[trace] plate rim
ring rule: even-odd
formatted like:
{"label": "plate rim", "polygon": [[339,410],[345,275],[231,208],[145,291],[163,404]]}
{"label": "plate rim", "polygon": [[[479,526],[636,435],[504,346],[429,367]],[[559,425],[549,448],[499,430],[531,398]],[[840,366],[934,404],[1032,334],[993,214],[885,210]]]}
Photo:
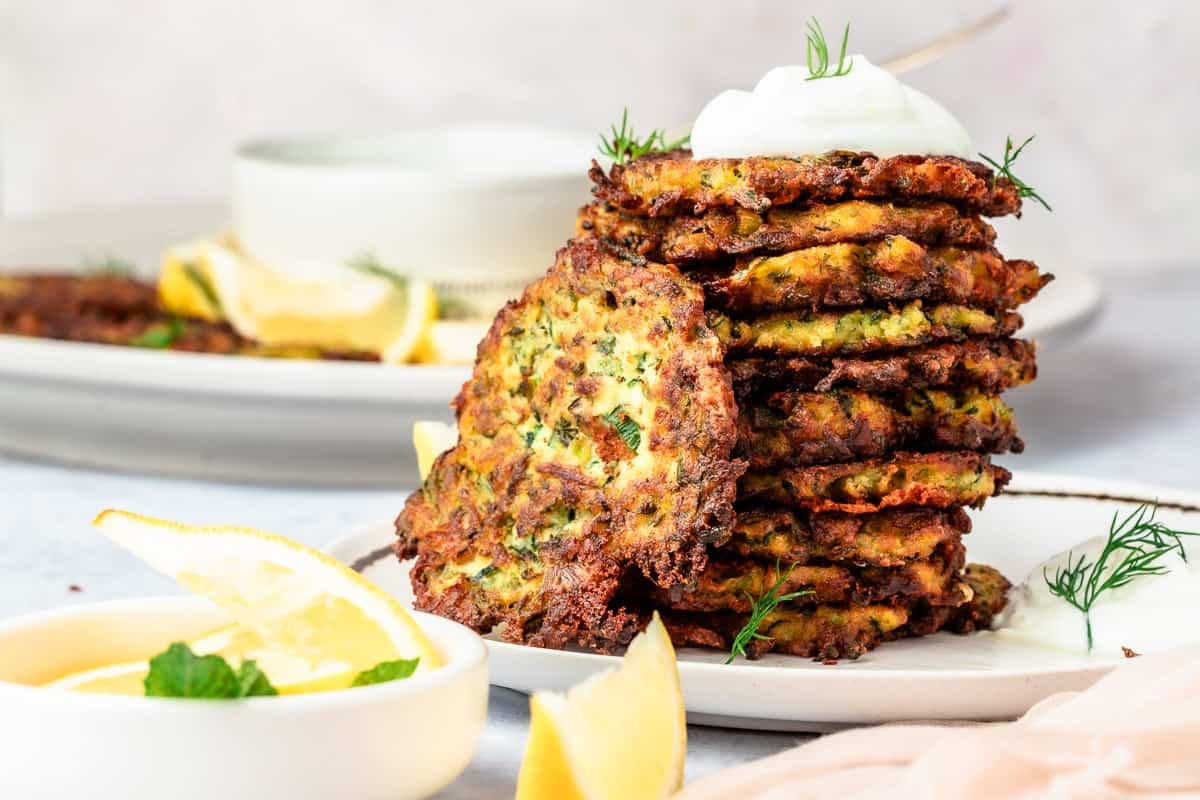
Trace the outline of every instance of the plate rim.
{"label": "plate rim", "polygon": [[[1082,655],[1015,641],[1016,646],[1068,655],[1083,659],[1095,658],[1095,662],[1000,669],[898,669],[852,670],[853,662],[841,662],[849,668],[838,673],[810,667],[800,670],[790,664],[718,663],[679,659],[681,677],[685,672],[705,677],[713,673],[774,678],[787,673],[836,676],[839,680],[925,682],[948,679],[963,682],[989,681],[1035,677],[1058,678],[1100,676],[1122,662],[1118,656],[1097,657],[1090,654]],[[1037,471],[1019,471],[1004,494],[1016,497],[1044,497],[1048,499],[1124,503],[1157,501],[1182,513],[1200,514],[1200,492],[1159,486],[1148,483]],[[549,653],[553,659],[594,665],[598,668],[618,665],[621,656],[565,650],[549,650],[484,637],[489,652],[530,657],[534,651]],[[380,531],[393,529],[392,522],[379,522],[357,526],[327,543],[323,549],[346,563],[339,550],[368,536],[384,541]],[[797,658],[795,663],[812,664],[810,659]],[[988,630],[975,635],[996,635]]]}
{"label": "plate rim", "polygon": [[93,343],[64,341],[0,334],[0,374],[29,379],[64,381],[115,388],[183,392],[223,397],[248,396],[296,400],[371,402],[392,405],[402,401],[446,404],[470,375],[470,367],[437,365],[396,365],[373,362],[347,362],[270,358],[152,350]]}

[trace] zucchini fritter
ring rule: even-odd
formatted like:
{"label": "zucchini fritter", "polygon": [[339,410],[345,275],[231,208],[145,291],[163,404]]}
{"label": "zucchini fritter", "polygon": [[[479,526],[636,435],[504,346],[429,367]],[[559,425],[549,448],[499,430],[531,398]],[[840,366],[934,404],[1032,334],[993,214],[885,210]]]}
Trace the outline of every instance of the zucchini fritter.
{"label": "zucchini fritter", "polygon": [[971,520],[962,509],[890,509],[873,514],[815,513],[799,510],[776,508],[757,508],[738,512],[731,539],[721,549],[747,558],[788,564],[805,563],[816,560],[841,561],[883,567],[897,566],[913,560],[928,559],[940,544],[954,541],[971,530]]}
{"label": "zucchini fritter", "polygon": [[857,390],[833,390],[826,392],[776,392],[759,403],[741,405],[736,455],[747,458],[751,469],[766,469],[776,465],[807,465],[876,457],[901,449],[925,451],[965,449],[992,453],[1019,452],[1023,449],[1010,408],[997,396],[970,389],[955,394],[940,390],[914,390],[894,395],[876,395]]}
{"label": "zucchini fritter", "polygon": [[727,537],[737,479],[744,466],[729,459],[736,433],[736,408],[718,339],[705,326],[702,291],[670,265],[635,266],[612,255],[593,241],[575,243],[562,250],[550,271],[500,312],[480,347],[474,372],[455,401],[460,434],[457,446],[438,457],[422,489],[411,496],[397,521],[399,555],[418,557],[412,573],[417,606],[485,631],[503,623],[506,638],[554,648],[573,642],[604,649],[626,642],[638,627],[639,615],[610,603],[624,577],[637,570],[659,587],[689,582],[706,564],[706,544]]}
{"label": "zucchini fritter", "polygon": [[717,260],[730,255],[783,253],[816,246],[874,241],[888,235],[901,235],[926,245],[952,245],[971,248],[990,248],[995,238],[995,230],[977,216],[965,216],[947,202],[933,202],[917,205],[898,205],[888,202],[854,200],[826,205],[818,203],[809,207],[773,207],[762,213],[739,208],[710,210],[702,215],[648,218],[624,214],[610,204],[598,201],[580,209],[576,224],[576,235],[600,237],[649,259],[682,265]]}
{"label": "zucchini fritter", "polygon": [[1036,265],[1026,260],[1006,261],[996,251],[953,247],[927,248],[903,236],[891,236],[865,244],[843,243],[813,247],[778,255],[737,260],[732,270],[712,269],[695,274],[715,306],[735,312],[883,305],[914,300],[960,304],[988,309],[1012,309],[1032,299],[1053,276],[1040,274]]}
{"label": "zucchini fritter", "polygon": [[961,506],[981,507],[986,499],[998,493],[1011,477],[1007,470],[991,464],[987,456],[967,451],[922,454],[901,452],[885,458],[831,465],[781,468],[769,473],[749,472],[740,480],[738,500],[798,507],[813,511],[840,511],[848,513],[868,513],[895,506],[922,506],[934,508]]}
{"label": "zucchini fritter", "polygon": [[960,305],[937,305],[925,308],[920,301],[914,301],[897,310],[857,309],[851,311],[781,312],[744,319],[736,319],[715,311],[708,312],[709,325],[730,351],[812,356],[858,354],[893,348],[912,347],[936,340],[961,340],[971,336],[1007,336],[1020,327],[1022,320],[1016,312],[1002,312],[994,315],[982,310]]}
{"label": "zucchini fritter", "polygon": [[829,391],[836,387],[853,388],[876,392],[931,388],[974,386],[984,392],[995,393],[1030,382],[1036,377],[1035,344],[1029,341],[1006,338],[977,338],[964,341],[932,344],[893,353],[857,358],[751,357],[727,360],[738,396],[743,397],[784,386],[797,390]]}
{"label": "zucchini fritter", "polygon": [[337,360],[378,361],[378,354],[359,351],[326,351],[310,346],[269,346],[241,337],[228,323],[194,319],[182,319],[162,308],[154,285],[131,277],[107,274],[34,274],[0,275],[0,334],[4,334],[88,343],[147,347],[224,355]]}
{"label": "zucchini fritter", "polygon": [[[772,650],[787,654],[820,659],[857,658],[876,647],[892,633],[903,629],[909,618],[909,610],[902,604],[889,605],[878,604],[865,606],[820,606],[810,609],[777,609],[766,617],[758,629],[761,638],[752,639],[746,646],[748,657],[757,658]],[[746,615],[729,612],[717,613],[667,612],[663,613],[663,621],[676,646],[700,646],[728,650],[734,638],[746,623]]]}
{"label": "zucchini fritter", "polygon": [[763,157],[693,160],[690,151],[679,150],[642,157],[627,164],[614,164],[608,174],[594,161],[590,172],[596,196],[628,212],[648,216],[663,216],[690,212],[697,215],[713,207],[739,207],[760,212],[774,206],[859,199],[911,200],[918,199],[945,200],[970,211],[996,217],[1020,212],[1021,202],[1017,187],[982,164],[948,156],[902,155],[880,159],[871,154],[840,151],[797,158]]}
{"label": "zucchini fritter", "polygon": [[911,601],[920,599],[934,606],[957,606],[971,599],[971,594],[958,576],[965,562],[965,550],[959,541],[941,544],[928,559],[907,562],[895,567],[862,567],[844,564],[767,564],[743,560],[711,560],[694,585],[655,590],[654,599],[658,605],[677,611],[728,611],[751,613],[754,601],[777,586],[780,595],[807,591],[782,607],[793,608],[830,604],[863,605],[903,598]]}

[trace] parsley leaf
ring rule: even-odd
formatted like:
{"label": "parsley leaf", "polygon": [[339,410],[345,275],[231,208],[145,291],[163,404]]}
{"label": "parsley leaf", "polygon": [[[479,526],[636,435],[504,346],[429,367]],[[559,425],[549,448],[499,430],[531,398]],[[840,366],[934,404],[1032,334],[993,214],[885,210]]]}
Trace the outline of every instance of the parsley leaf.
{"label": "parsley leaf", "polygon": [[165,325],[156,325],[146,329],[143,333],[129,340],[129,344],[133,346],[154,349],[165,349],[171,347],[184,333],[186,329],[185,323],[179,317],[174,317]]}
{"label": "parsley leaf", "polygon": [[148,673],[144,681],[145,696],[152,697],[211,699],[237,699],[246,697],[278,695],[277,691],[253,661],[245,661],[236,673],[223,657],[216,655],[199,656],[186,644],[177,642],[170,645],[166,651],[150,660]]}
{"label": "parsley leaf", "polygon": [[372,685],[408,678],[414,673],[419,663],[419,658],[412,658],[381,662],[371,669],[360,673],[352,683],[353,687]]}
{"label": "parsley leaf", "polygon": [[621,407],[616,407],[600,417],[608,424],[613,427],[632,452],[637,452],[641,442],[641,429],[637,422],[630,417]]}

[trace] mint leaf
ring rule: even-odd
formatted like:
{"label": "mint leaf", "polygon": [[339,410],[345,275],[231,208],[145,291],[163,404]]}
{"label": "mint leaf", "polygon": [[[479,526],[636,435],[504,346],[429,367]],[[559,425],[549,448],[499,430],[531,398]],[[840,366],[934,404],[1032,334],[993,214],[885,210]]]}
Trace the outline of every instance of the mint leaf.
{"label": "mint leaf", "polygon": [[152,697],[195,698],[230,698],[238,696],[239,688],[238,678],[227,662],[218,655],[197,656],[185,643],[172,643],[166,651],[150,660],[148,673],[144,681],[145,695]]}
{"label": "mint leaf", "polygon": [[270,682],[267,677],[252,659],[242,663],[237,674],[239,686],[238,698],[268,696],[276,696],[280,693]]}
{"label": "mint leaf", "polygon": [[144,681],[145,695],[149,697],[208,699],[234,699],[259,696],[273,696],[279,694],[254,661],[244,661],[236,672],[223,657],[214,654],[202,656],[196,655],[186,643],[175,642],[166,651],[150,660],[148,673]]}
{"label": "mint leaf", "polygon": [[419,662],[419,658],[412,658],[381,662],[371,669],[360,673],[351,685],[355,687],[382,683],[409,678],[415,671]]}

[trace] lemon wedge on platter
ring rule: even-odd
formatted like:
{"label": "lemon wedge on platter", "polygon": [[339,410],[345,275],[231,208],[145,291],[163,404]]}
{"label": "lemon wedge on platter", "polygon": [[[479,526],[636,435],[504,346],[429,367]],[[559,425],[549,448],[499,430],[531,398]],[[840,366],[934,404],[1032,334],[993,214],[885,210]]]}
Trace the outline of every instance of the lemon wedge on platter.
{"label": "lemon wedge on platter", "polygon": [[630,643],[620,668],[596,675],[565,693],[537,692],[531,697],[531,734],[518,779],[517,800],[637,800],[668,797],[682,785],[686,748],[685,710],[674,651],[668,633],[656,613],[647,629]]}
{"label": "lemon wedge on platter", "polygon": [[412,431],[414,446],[418,463],[419,475],[423,482],[428,475],[434,462],[441,453],[455,446],[458,439],[458,431],[456,425],[432,421],[419,421],[414,423]]}
{"label": "lemon wedge on platter", "polygon": [[267,346],[313,346],[329,350],[378,352],[385,363],[404,363],[414,360],[422,347],[429,348],[429,332],[437,317],[437,297],[431,282],[393,274],[373,263],[370,270],[343,267],[333,279],[317,280],[296,278],[262,263],[238,249],[231,240],[199,240],[167,249],[164,255],[158,282],[159,297],[165,308],[181,316],[228,322],[239,334]]}
{"label": "lemon wedge on platter", "polygon": [[426,331],[412,358],[414,362],[424,364],[469,365],[474,363],[479,342],[486,336],[492,324],[490,320],[437,320],[432,323]]}
{"label": "lemon wedge on platter", "polygon": [[[440,667],[442,658],[399,601],[328,555],[277,535],[237,527],[194,527],[111,509],[100,514],[93,524],[109,538],[194,593],[207,597],[230,613],[235,623],[190,643],[197,655],[218,654],[232,661],[254,660],[282,695],[348,688],[359,674],[385,661],[418,658],[417,673]],[[103,667],[63,677],[49,686],[85,691],[138,694],[148,666],[144,661]]]}

